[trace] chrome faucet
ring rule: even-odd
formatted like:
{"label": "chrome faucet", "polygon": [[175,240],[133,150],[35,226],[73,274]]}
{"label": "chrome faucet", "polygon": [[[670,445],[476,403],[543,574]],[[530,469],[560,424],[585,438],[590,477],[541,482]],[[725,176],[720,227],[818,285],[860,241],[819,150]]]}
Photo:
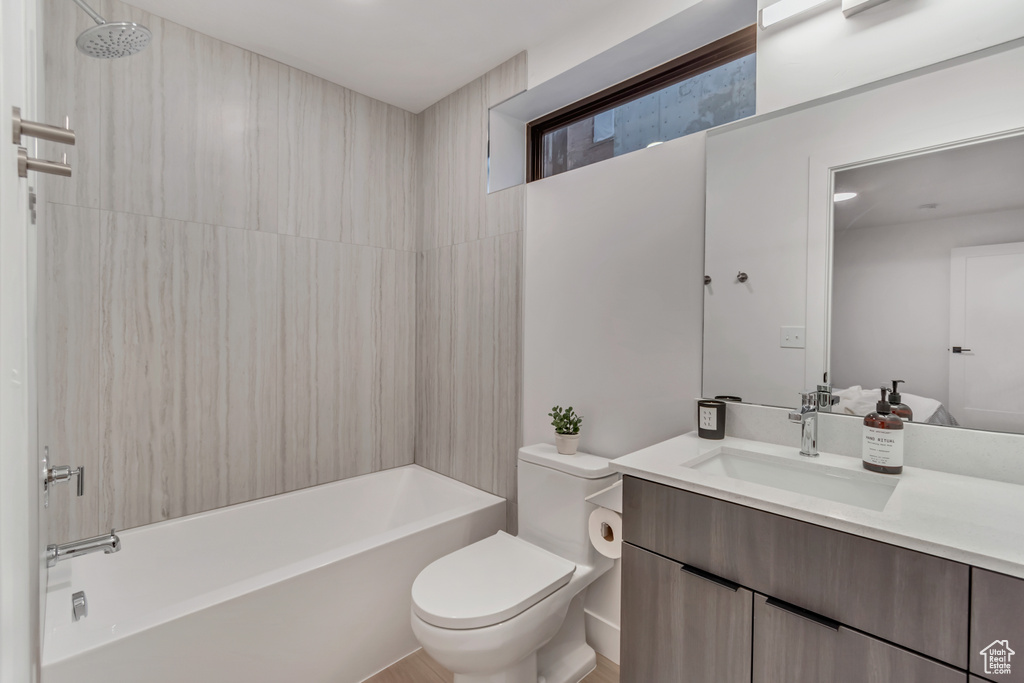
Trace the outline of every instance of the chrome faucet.
{"label": "chrome faucet", "polygon": [[818,403],[820,392],[814,392],[800,393],[802,404],[799,410],[789,412],[789,421],[802,425],[801,446],[800,455],[815,457],[819,456],[817,444]]}
{"label": "chrome faucet", "polygon": [[79,556],[101,551],[107,554],[118,552],[121,548],[121,543],[113,528],[110,533],[90,538],[58,545],[52,544],[47,546],[47,567],[53,567],[59,562]]}
{"label": "chrome faucet", "polygon": [[820,411],[831,412],[831,407],[839,402],[839,397],[833,395],[831,385],[827,383],[818,385],[814,392],[800,393],[802,405],[800,409],[789,413],[789,421],[802,425],[801,446],[800,455],[816,458],[819,454],[817,447],[818,415]]}
{"label": "chrome faucet", "polygon": [[830,383],[817,385],[816,396],[817,394],[817,406],[819,412],[831,412],[831,408],[840,401],[840,397],[832,394],[832,387]]}

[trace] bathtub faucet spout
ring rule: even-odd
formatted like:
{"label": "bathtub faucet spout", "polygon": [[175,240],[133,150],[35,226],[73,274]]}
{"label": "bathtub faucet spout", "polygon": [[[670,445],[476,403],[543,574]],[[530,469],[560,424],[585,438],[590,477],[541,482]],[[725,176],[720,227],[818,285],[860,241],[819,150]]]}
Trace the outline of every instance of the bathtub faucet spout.
{"label": "bathtub faucet spout", "polygon": [[47,546],[47,567],[53,567],[59,562],[79,556],[101,551],[107,554],[118,552],[121,548],[121,542],[112,527],[110,533],[90,538],[58,545],[52,544]]}

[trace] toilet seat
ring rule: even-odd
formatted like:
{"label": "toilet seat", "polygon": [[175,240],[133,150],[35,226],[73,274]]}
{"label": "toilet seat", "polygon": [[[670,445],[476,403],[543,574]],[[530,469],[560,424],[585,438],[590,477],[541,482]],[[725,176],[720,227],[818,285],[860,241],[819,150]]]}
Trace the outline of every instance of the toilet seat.
{"label": "toilet seat", "polygon": [[437,627],[452,629],[473,629],[497,624],[523,612],[568,583],[576,569],[574,563],[504,532],[499,533],[438,559],[420,573],[412,587],[413,612],[422,620]]}

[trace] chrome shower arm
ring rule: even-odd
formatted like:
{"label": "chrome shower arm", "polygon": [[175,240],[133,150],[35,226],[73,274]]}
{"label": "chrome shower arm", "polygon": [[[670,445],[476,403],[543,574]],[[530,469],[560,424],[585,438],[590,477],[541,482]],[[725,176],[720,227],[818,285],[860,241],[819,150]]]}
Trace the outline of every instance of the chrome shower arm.
{"label": "chrome shower arm", "polygon": [[84,0],[72,0],[76,4],[92,18],[99,26],[107,23],[105,19],[91,8]]}

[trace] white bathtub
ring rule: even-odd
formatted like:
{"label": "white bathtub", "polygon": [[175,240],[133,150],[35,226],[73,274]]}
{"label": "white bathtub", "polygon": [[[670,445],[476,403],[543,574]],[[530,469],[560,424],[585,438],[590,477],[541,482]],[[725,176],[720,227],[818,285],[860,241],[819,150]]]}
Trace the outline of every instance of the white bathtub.
{"label": "white bathtub", "polygon": [[[418,648],[410,626],[410,588],[418,572],[436,558],[496,532],[505,525],[505,500],[412,465],[121,532],[122,551],[112,555],[96,554],[67,561],[50,570],[43,654],[43,683],[357,683]],[[75,624],[71,619],[71,593],[85,590],[89,615]]]}

